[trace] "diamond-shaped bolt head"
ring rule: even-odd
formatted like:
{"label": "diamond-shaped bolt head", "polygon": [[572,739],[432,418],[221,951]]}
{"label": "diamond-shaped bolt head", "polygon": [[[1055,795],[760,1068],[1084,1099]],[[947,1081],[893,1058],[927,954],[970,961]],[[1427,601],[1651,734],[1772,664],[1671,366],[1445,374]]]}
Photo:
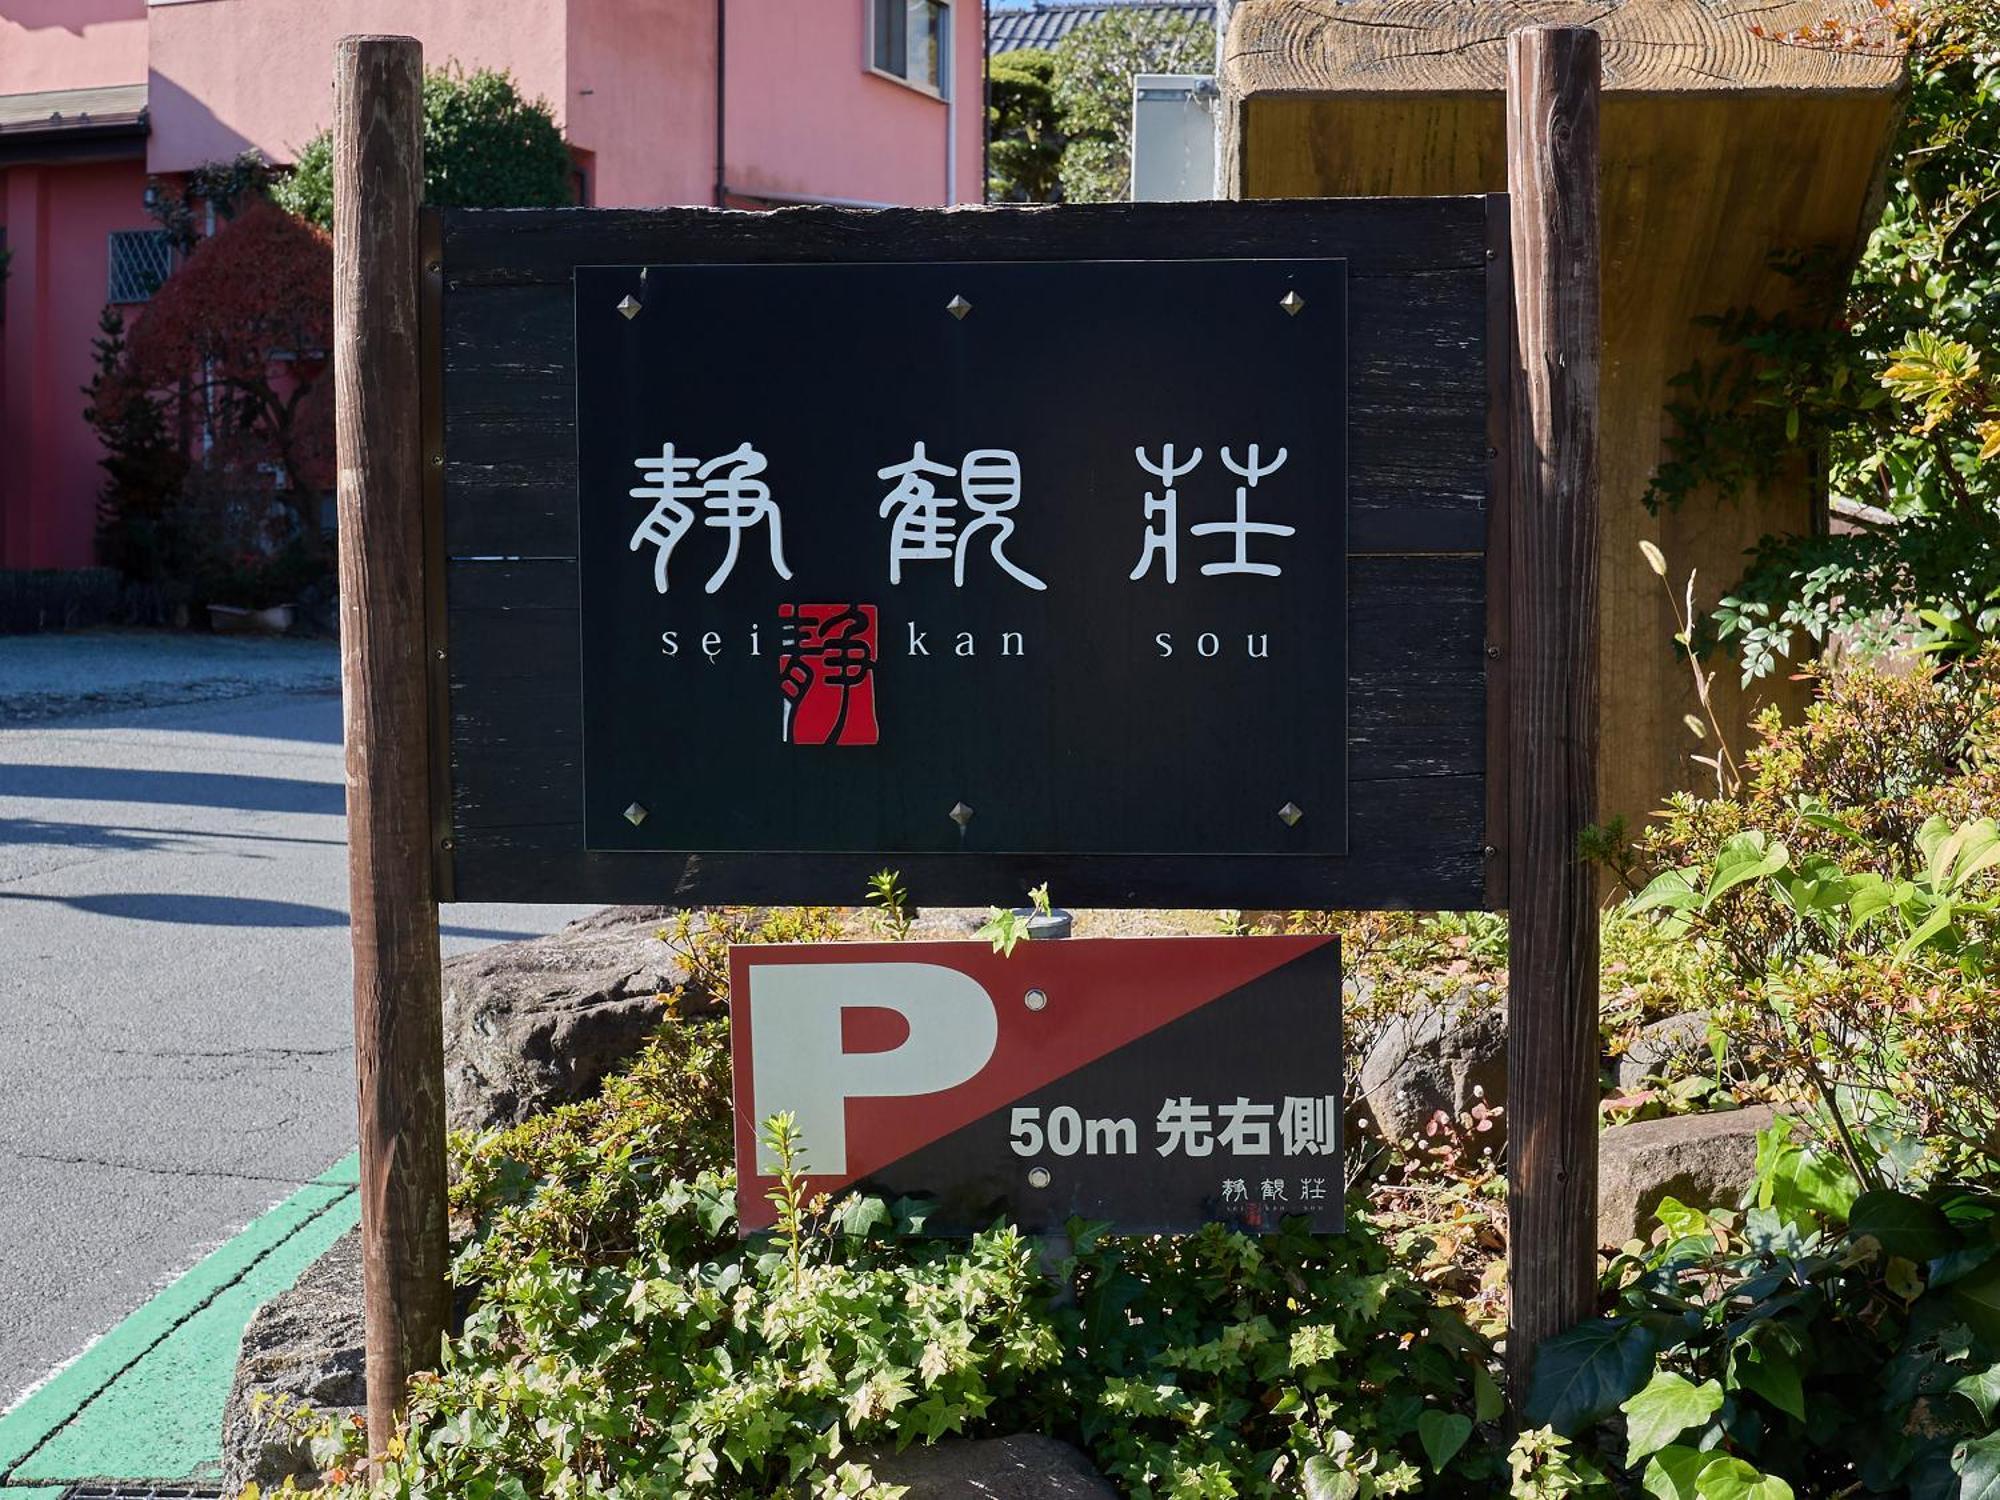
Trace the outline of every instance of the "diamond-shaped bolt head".
{"label": "diamond-shaped bolt head", "polygon": [[617,305],[617,310],[628,320],[635,318],[642,309],[642,304],[634,297],[628,294]]}
{"label": "diamond-shaped bolt head", "polygon": [[972,303],[963,296],[955,294],[946,305],[946,309],[955,319],[962,320],[971,312],[973,307]]}
{"label": "diamond-shaped bolt head", "polygon": [[1279,305],[1289,315],[1295,316],[1304,309],[1306,304],[1304,298],[1295,290],[1289,290],[1285,296],[1280,299]]}
{"label": "diamond-shaped bolt head", "polygon": [[623,816],[632,826],[637,827],[643,823],[649,815],[649,810],[643,805],[635,801],[624,810]]}
{"label": "diamond-shaped bolt head", "polygon": [[969,823],[974,815],[974,810],[962,800],[955,803],[947,816],[963,830]]}
{"label": "diamond-shaped bolt head", "polygon": [[1287,827],[1294,827],[1304,818],[1304,812],[1296,803],[1289,801],[1279,809],[1277,816]]}

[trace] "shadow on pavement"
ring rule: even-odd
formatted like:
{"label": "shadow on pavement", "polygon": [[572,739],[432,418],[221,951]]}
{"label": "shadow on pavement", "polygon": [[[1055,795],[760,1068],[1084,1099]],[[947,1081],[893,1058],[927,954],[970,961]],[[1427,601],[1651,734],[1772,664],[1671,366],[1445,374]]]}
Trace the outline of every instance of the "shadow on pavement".
{"label": "shadow on pavement", "polygon": [[129,920],[212,926],[301,928],[348,925],[347,913],[331,908],[281,900],[177,893],[108,893],[61,897],[41,894],[0,892],[0,900],[29,901],[62,905],[81,912]]}
{"label": "shadow on pavement", "polygon": [[217,840],[308,846],[344,846],[346,839],[201,829],[156,829],[133,825],[100,825],[27,818],[0,818],[0,846],[29,846],[109,850],[117,852],[141,852],[166,849],[185,850],[191,846]]}
{"label": "shadow on pavement", "polygon": [[128,802],[211,807],[260,812],[345,815],[345,787],[339,783],[220,773],[8,763],[0,765],[0,796],[88,802]]}
{"label": "shadow on pavement", "polygon": [[[150,705],[110,706],[100,710],[74,709],[69,713],[9,719],[4,701],[0,701],[0,728],[78,732],[133,730],[177,732],[335,746],[343,743],[338,685],[300,687],[280,685],[216,697],[198,697]],[[185,724],[180,716],[192,710],[202,713],[199,724]]]}
{"label": "shadow on pavement", "polygon": [[[285,928],[342,927],[348,925],[348,913],[334,908],[280,900],[181,893],[112,893],[66,896],[0,891],[0,900],[57,904],[90,914],[130,920],[190,925]],[[480,928],[441,923],[440,936],[473,940],[512,941],[543,936],[539,931]]]}

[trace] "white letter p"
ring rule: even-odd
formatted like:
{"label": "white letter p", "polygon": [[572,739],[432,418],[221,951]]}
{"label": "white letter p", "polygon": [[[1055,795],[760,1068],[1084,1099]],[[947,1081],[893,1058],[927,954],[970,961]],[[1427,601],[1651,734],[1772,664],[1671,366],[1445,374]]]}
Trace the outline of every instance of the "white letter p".
{"label": "white letter p", "polygon": [[[968,975],[939,965],[915,962],[800,964],[752,962],[746,970],[751,1029],[752,1097],[759,1140],[759,1173],[770,1174],[776,1166],[765,1159],[761,1125],[774,1114],[790,1111],[803,1139],[802,1169],[839,1177],[848,1173],[844,1106],[849,1098],[923,1096],[956,1087],[978,1074],[994,1053],[998,1029],[997,1010],[985,989]],[[901,1044],[885,1051],[848,1053],[843,1050],[843,1011],[880,1007],[901,1013],[910,1031]]]}

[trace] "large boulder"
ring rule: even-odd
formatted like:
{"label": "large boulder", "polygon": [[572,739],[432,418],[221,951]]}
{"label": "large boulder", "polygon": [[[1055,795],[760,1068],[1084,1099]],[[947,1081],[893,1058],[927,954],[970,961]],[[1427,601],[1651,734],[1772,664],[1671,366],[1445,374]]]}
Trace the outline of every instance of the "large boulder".
{"label": "large boulder", "polygon": [[1735,1206],[1755,1176],[1757,1131],[1769,1128],[1775,1116],[1767,1105],[1722,1112],[1670,1117],[1607,1128],[1600,1133],[1598,1244],[1616,1248],[1629,1241],[1650,1239],[1659,1204],[1668,1196],[1697,1209]]}
{"label": "large boulder", "polygon": [[885,1449],[862,1450],[856,1456],[871,1467],[880,1482],[908,1487],[906,1500],[1057,1500],[1090,1500],[1117,1496],[1119,1492],[1098,1472],[1085,1454],[1068,1444],[1049,1437],[1023,1434],[994,1439],[949,1439],[930,1446],[913,1445],[899,1453]]}
{"label": "large boulder", "polygon": [[[1384,1138],[1398,1142],[1419,1134],[1440,1109],[1456,1120],[1481,1100],[1490,1108],[1503,1109],[1507,1092],[1507,1031],[1504,1005],[1482,996],[1434,1002],[1391,1019],[1363,1060],[1359,1086],[1365,1111]],[[1498,1150],[1504,1139],[1504,1115],[1480,1138]]]}
{"label": "large boulder", "polygon": [[450,1126],[476,1130],[516,1124],[548,1108],[588,1096],[647,1043],[665,1017],[665,998],[688,974],[658,932],[677,915],[670,907],[613,907],[587,916],[546,937],[501,944],[448,959],[443,966],[446,1106]]}
{"label": "large boulder", "polygon": [[224,1408],[222,1435],[223,1491],[233,1496],[253,1481],[268,1492],[289,1476],[307,1484],[317,1483],[317,1472],[308,1449],[254,1399],[261,1394],[343,1417],[365,1411],[362,1269],[358,1229],[342,1237],[306,1270],[295,1286],[271,1299],[251,1317],[242,1336],[236,1374]]}
{"label": "large boulder", "polygon": [[1674,1062],[1689,1062],[1707,1056],[1709,1017],[1705,1011],[1691,1011],[1669,1016],[1651,1023],[1639,1030],[1618,1060],[1617,1079],[1620,1090],[1630,1092],[1643,1088],[1649,1079],[1660,1075]]}

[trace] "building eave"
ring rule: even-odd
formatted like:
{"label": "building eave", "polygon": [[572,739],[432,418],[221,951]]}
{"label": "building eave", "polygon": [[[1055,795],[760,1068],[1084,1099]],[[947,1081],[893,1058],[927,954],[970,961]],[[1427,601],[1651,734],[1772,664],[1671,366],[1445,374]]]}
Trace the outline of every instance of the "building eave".
{"label": "building eave", "polygon": [[143,114],[135,121],[92,121],[88,126],[38,130],[0,128],[0,166],[18,166],[143,158],[150,125]]}
{"label": "building eave", "polygon": [[0,165],[21,165],[143,158],[150,127],[148,92],[146,84],[0,95]]}

